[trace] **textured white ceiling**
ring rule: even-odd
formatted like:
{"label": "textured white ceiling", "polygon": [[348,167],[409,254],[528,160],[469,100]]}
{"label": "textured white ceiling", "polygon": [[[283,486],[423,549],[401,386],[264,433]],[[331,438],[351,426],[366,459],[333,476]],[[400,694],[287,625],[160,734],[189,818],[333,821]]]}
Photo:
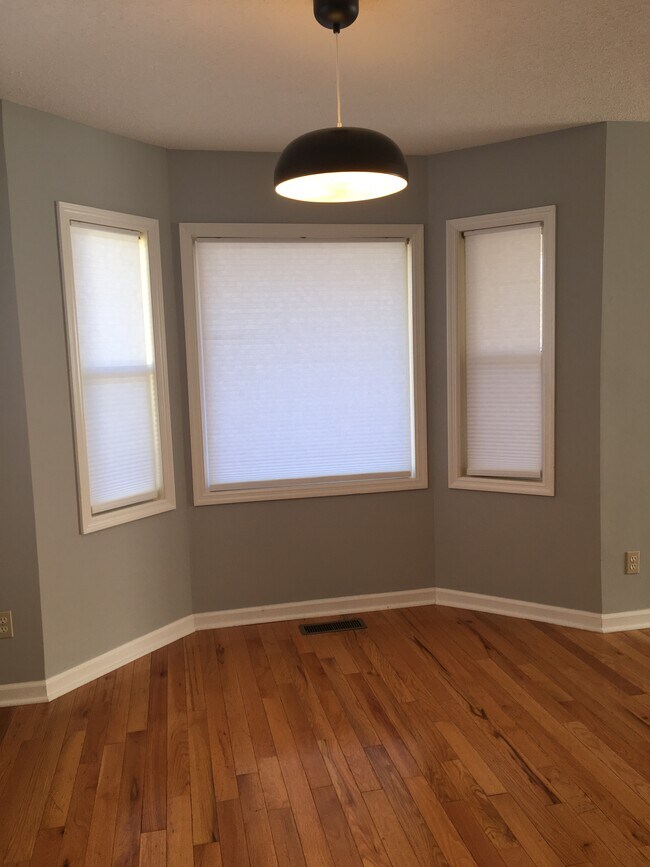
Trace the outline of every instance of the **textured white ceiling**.
{"label": "textured white ceiling", "polygon": [[[333,36],[313,20],[311,0],[47,0],[0,0],[0,97],[138,139],[174,148],[280,150],[294,135],[335,123]],[[366,0],[361,0],[358,22],[340,35],[344,124],[373,127],[393,136],[407,153],[431,153],[601,120],[650,120],[650,0]]]}

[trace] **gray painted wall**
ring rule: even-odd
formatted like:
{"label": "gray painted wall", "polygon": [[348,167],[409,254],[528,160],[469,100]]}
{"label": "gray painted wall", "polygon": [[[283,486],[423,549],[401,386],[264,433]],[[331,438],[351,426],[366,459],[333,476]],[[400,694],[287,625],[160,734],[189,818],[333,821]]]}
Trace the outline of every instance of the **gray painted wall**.
{"label": "gray painted wall", "polygon": [[[52,675],[190,613],[191,601],[182,403],[179,398],[180,380],[176,299],[171,267],[166,152],[13,104],[4,103],[4,128],[16,288],[23,360],[41,590],[46,676]],[[54,202],[60,200],[153,217],[161,221],[166,319],[178,507],[175,511],[83,536],[79,534],[71,414]]]}
{"label": "gray painted wall", "polygon": [[[430,490],[199,507],[194,510],[192,525],[194,608],[199,611],[414,588],[433,585],[433,498]],[[411,183],[407,190],[396,196],[375,202],[344,205],[312,205],[280,199],[273,191],[272,179],[276,155],[255,153],[169,152],[171,212],[173,223],[193,221],[245,222],[372,222],[424,223],[427,216],[427,162],[423,157],[410,160]]]}
{"label": "gray painted wall", "polygon": [[[15,609],[17,638],[0,645],[0,683],[37,678],[50,676],[191,612],[436,585],[588,610],[618,610],[650,605],[646,579],[620,579],[622,550],[646,547],[650,510],[647,457],[648,427],[647,291],[648,259],[648,125],[596,125],[412,161],[409,190],[389,199],[343,206],[310,205],[279,199],[272,190],[273,154],[164,151],[5,102],[3,112],[6,174],[0,169],[0,388],[10,410],[1,417],[0,605]],[[189,453],[177,223],[187,221],[260,222],[426,222],[429,490],[191,508]],[[54,204],[57,199],[154,217],[160,219],[178,509],[171,512],[85,536],[79,535],[71,416]],[[557,496],[546,498],[447,489],[446,435],[445,221],[450,218],[548,204],[558,205],[557,338]],[[603,590],[601,595],[601,421],[602,425],[602,538]],[[603,306],[603,388],[601,409],[601,302]],[[633,397],[643,405],[632,419]]]}
{"label": "gray painted wall", "polygon": [[[602,602],[604,612],[650,608],[650,183],[650,123],[615,123],[607,125],[607,139],[603,299],[601,417]],[[625,550],[642,550],[641,575],[624,575],[624,554]]]}
{"label": "gray painted wall", "polygon": [[[600,611],[599,415],[600,344],[605,141],[606,127],[601,124],[431,157],[429,170],[430,220],[428,235],[428,335],[429,395],[432,418],[430,456],[433,472],[437,586],[593,611]],[[554,498],[448,489],[447,481],[445,259],[445,223],[447,219],[537,206],[557,204],[556,425],[556,494]]]}
{"label": "gray painted wall", "polygon": [[13,610],[15,639],[0,641],[0,684],[43,679],[44,667],[40,594],[32,486],[21,353],[11,241],[11,232],[4,151],[2,108],[0,104],[0,394],[2,398],[2,411],[0,415],[0,572],[0,610]]}

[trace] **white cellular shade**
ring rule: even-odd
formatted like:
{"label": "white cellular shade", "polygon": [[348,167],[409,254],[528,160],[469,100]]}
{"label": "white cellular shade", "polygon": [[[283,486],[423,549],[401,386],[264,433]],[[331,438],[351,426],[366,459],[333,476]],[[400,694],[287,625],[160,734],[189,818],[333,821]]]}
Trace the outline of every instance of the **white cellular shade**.
{"label": "white cellular shade", "polygon": [[542,232],[540,224],[521,224],[496,229],[465,233],[466,401],[467,475],[539,479],[542,473],[543,429],[542,406]]}
{"label": "white cellular shade", "polygon": [[161,455],[156,393],[156,377],[150,288],[146,242],[139,232],[74,222],[70,226],[74,282],[74,293],[85,435],[92,514],[154,499],[161,489]]}
{"label": "white cellular shade", "polygon": [[413,472],[409,250],[406,241],[269,241],[201,239],[195,241],[195,274],[197,286],[206,483],[211,488],[317,478],[411,476]]}

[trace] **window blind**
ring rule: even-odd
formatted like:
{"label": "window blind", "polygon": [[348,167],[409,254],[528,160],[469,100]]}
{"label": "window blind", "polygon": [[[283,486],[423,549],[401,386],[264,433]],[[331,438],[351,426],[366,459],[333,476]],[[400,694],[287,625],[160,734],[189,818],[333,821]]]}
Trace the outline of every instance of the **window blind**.
{"label": "window blind", "polygon": [[467,475],[515,478],[541,478],[542,470],[542,232],[540,224],[524,224],[465,233],[466,401]]}
{"label": "window blind", "polygon": [[161,485],[161,463],[151,302],[146,241],[135,231],[73,222],[70,227],[74,275],[75,301],[85,434],[92,513],[97,513],[157,498]]}
{"label": "window blind", "polygon": [[379,475],[410,476],[413,471],[409,252],[405,241],[271,241],[200,239],[195,241],[195,271],[198,290],[200,355],[207,483],[210,488],[276,483],[285,480],[375,477]]}

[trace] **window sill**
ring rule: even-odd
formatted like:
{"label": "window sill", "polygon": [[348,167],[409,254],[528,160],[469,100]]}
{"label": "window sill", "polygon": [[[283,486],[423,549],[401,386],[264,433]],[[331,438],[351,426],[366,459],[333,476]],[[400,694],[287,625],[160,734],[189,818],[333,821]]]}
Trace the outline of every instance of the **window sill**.
{"label": "window sill", "polygon": [[83,513],[81,531],[83,535],[169,511],[174,510],[176,506],[175,497],[171,496],[141,503],[112,511],[95,514],[90,514],[84,508]]}
{"label": "window sill", "polygon": [[362,481],[336,480],[316,484],[308,481],[303,484],[298,482],[287,485],[267,485],[262,487],[219,490],[204,489],[195,494],[194,505],[201,506],[234,503],[254,502],[289,499],[297,499],[399,491],[428,488],[428,480],[426,474],[407,478],[385,478],[369,479]]}
{"label": "window sill", "polygon": [[456,489],[494,492],[546,496],[555,496],[553,480],[529,480],[507,479],[480,477],[461,476],[449,479],[449,489]]}

